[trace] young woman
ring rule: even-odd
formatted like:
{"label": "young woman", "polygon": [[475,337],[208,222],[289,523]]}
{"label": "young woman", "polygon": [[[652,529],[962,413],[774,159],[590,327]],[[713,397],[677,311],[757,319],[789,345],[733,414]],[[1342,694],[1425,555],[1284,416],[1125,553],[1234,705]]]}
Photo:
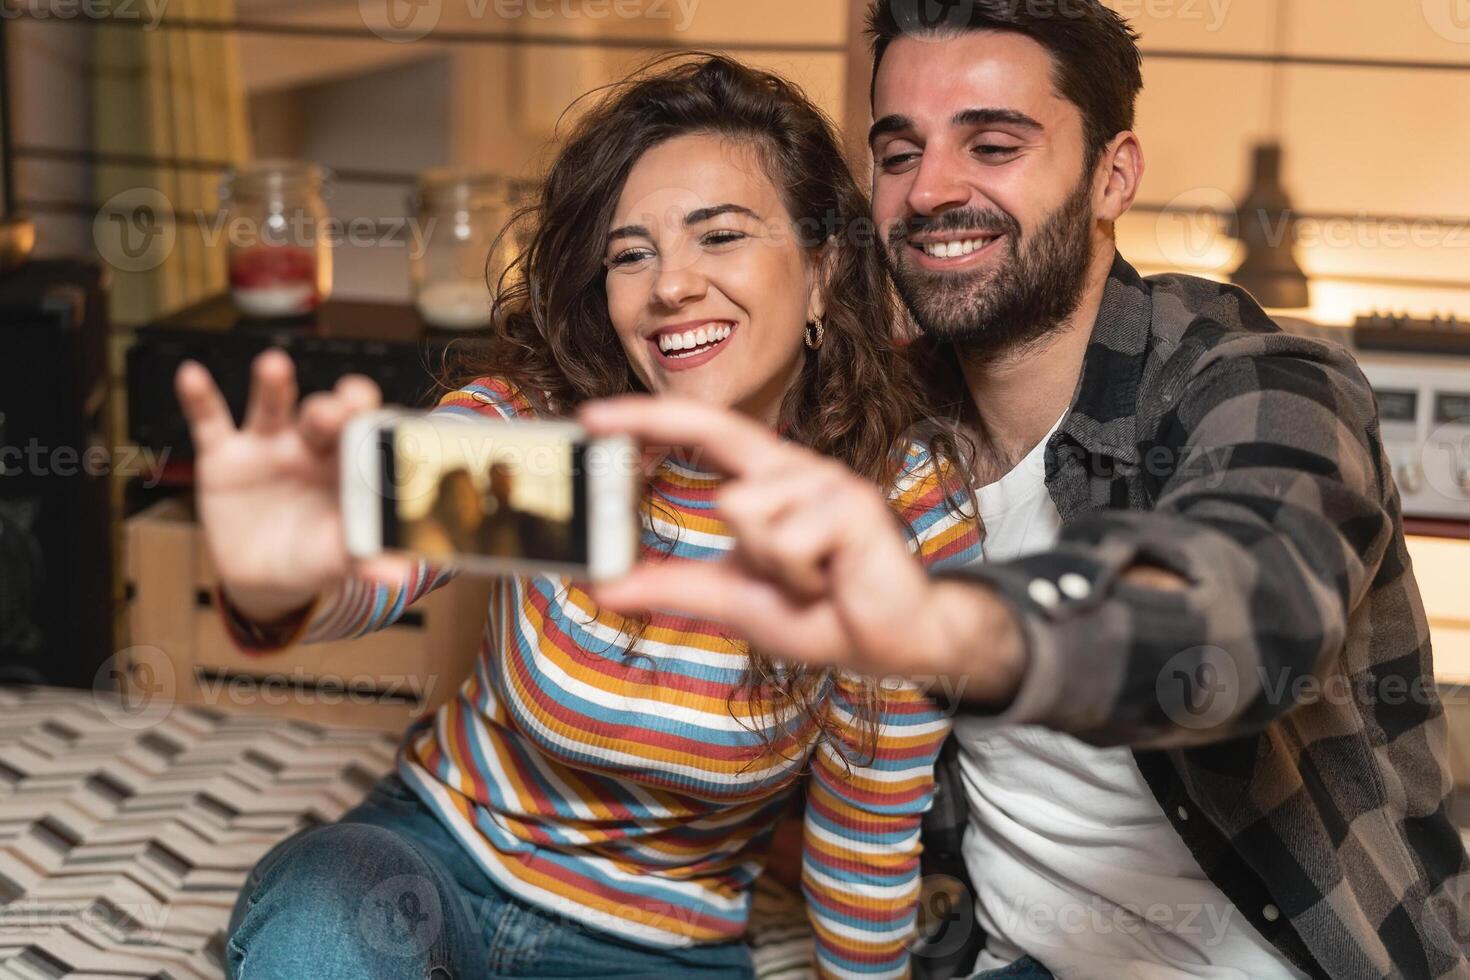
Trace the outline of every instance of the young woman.
{"label": "young woman", "polygon": [[[932,792],[932,763],[948,728],[940,712],[915,689],[773,663],[714,625],[664,613],[636,623],[599,609],[576,582],[532,574],[496,581],[480,658],[456,697],[407,731],[397,770],[339,823],[305,831],[279,844],[254,870],[235,910],[226,956],[232,977],[746,977],[753,969],[741,935],[774,826],[797,792],[806,792],[802,879],[823,972],[904,975],[918,888],[918,823]],[[913,441],[930,412],[895,341],[891,298],[859,190],[827,120],[783,79],[717,57],[683,61],[617,86],[578,125],[545,178],[529,244],[499,296],[489,351],[442,400],[437,412],[523,418],[569,414],[584,400],[634,391],[680,394],[738,409],[891,488],[893,504],[925,562],[970,561],[979,550],[972,503],[946,440]],[[346,418],[377,404],[371,383],[352,378],[296,407],[290,362],[277,351],[258,360],[245,427],[236,432],[214,384],[197,364],[181,368],[178,388],[198,446],[199,507],[233,632],[248,648],[344,637],[383,627],[450,574],[419,563],[404,574],[348,566],[334,494],[335,441]],[[657,467],[643,509],[645,553],[694,560],[716,560],[732,548],[716,508],[719,477],[672,457]]]}

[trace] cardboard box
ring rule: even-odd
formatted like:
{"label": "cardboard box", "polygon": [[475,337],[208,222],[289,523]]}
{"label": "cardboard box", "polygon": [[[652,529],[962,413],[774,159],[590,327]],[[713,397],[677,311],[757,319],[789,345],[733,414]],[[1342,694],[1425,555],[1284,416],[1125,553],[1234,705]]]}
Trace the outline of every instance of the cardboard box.
{"label": "cardboard box", "polygon": [[170,498],[126,520],[125,537],[130,646],[118,654],[112,671],[128,700],[138,705],[155,698],[214,707],[224,711],[258,712],[323,724],[400,731],[414,718],[437,707],[456,692],[479,653],[490,588],[489,580],[461,576],[420,600],[395,625],[361,638],[297,646],[261,656],[241,651],[227,634],[213,595],[215,578],[188,502]]}

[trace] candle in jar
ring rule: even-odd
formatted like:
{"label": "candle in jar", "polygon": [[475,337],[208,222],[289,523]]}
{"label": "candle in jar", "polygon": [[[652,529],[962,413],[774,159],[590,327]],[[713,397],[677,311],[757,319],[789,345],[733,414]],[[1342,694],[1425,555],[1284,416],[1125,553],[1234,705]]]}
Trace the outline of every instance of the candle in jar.
{"label": "candle in jar", "polygon": [[317,258],[313,251],[304,247],[259,245],[236,252],[231,259],[229,273],[232,296],[238,308],[248,316],[264,318],[300,315],[314,310],[320,299],[317,276]]}
{"label": "candle in jar", "polygon": [[416,306],[423,319],[432,326],[448,329],[473,329],[489,325],[491,318],[491,302],[489,290],[484,283],[476,280],[450,280],[425,283],[416,295]]}

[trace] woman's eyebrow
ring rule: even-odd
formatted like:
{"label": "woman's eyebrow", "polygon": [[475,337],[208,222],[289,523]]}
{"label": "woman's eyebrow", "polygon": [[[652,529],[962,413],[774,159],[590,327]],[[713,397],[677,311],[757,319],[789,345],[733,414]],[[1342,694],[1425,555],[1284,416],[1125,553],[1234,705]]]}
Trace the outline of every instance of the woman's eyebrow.
{"label": "woman's eyebrow", "polygon": [[[688,213],[684,220],[685,227],[694,225],[728,213],[739,213],[760,221],[760,215],[748,207],[732,203],[726,203],[694,210]],[[652,238],[647,226],[633,224],[618,227],[609,232],[608,238],[609,242],[623,238],[637,237]]]}
{"label": "woman's eyebrow", "polygon": [[751,209],[744,206],[732,203],[726,203],[692,211],[687,214],[684,222],[686,226],[697,224],[728,213],[738,213],[759,220],[761,216]]}
{"label": "woman's eyebrow", "polygon": [[635,237],[650,238],[652,237],[647,228],[641,225],[625,225],[610,231],[608,235],[608,241],[611,242],[618,239]]}

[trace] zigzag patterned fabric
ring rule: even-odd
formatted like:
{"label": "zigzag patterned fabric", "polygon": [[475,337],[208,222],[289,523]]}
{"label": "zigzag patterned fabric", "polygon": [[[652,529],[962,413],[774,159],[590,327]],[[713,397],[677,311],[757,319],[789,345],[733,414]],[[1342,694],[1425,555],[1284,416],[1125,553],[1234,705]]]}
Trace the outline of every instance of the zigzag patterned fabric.
{"label": "zigzag patterned fabric", "polygon": [[101,693],[0,687],[0,976],[37,977],[85,976],[219,978],[227,917],[246,873],[272,844],[300,828],[337,819],[392,767],[396,742],[383,733],[318,727],[294,721],[155,703],[142,712]]}
{"label": "zigzag patterned fabric", "polygon": [[[335,820],[392,768],[396,741],[384,734],[155,702],[141,707],[88,691],[0,687],[0,977],[47,978],[78,976],[215,980],[223,975],[222,954],[229,912],[248,871],[274,843],[301,828]],[[758,885],[751,921],[757,971],[762,980],[800,980],[811,975],[812,940],[798,899],[765,878]]]}

